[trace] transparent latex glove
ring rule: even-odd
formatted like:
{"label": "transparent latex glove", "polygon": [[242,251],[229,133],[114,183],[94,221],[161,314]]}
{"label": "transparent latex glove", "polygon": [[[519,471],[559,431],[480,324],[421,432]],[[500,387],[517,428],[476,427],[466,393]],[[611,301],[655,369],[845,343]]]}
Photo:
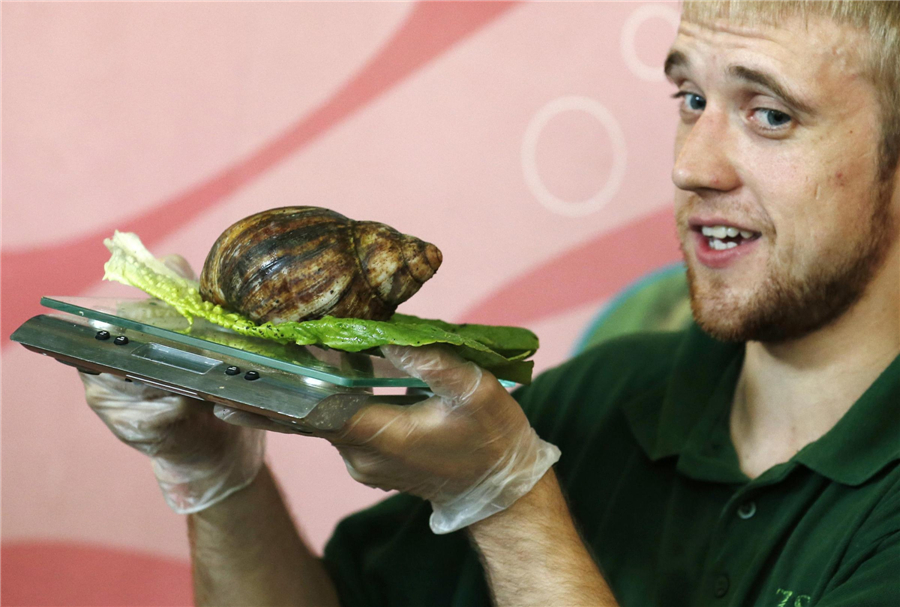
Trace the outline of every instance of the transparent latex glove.
{"label": "transparent latex glove", "polygon": [[[136,382],[129,382],[110,374],[90,375],[80,373],[89,406],[119,439],[150,457],[154,472],[167,502],[177,513],[185,514],[203,510],[250,484],[262,467],[266,433],[262,430],[228,424],[217,418],[210,403],[173,394]],[[163,260],[168,266],[190,279],[193,275],[187,262],[178,255]]]}
{"label": "transparent latex glove", "polygon": [[415,348],[387,346],[381,350],[394,365],[428,384],[435,396],[411,406],[377,404],[367,406],[356,413],[339,432],[318,434],[337,446],[352,477],[363,484],[388,490],[394,489],[428,499],[434,508],[430,521],[432,531],[439,534],[455,531],[505,509],[530,490],[560,457],[559,449],[539,438],[520,407],[493,375],[441,346]]}

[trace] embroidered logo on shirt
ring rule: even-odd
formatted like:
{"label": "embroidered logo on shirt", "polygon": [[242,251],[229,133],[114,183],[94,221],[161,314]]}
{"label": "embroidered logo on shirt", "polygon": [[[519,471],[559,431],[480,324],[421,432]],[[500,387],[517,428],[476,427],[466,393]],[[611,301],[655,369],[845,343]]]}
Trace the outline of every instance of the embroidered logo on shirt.
{"label": "embroidered logo on shirt", "polygon": [[[811,600],[811,595],[797,594],[793,591],[779,588],[776,593],[781,600],[776,607],[809,607]],[[790,602],[792,598],[794,602]]]}

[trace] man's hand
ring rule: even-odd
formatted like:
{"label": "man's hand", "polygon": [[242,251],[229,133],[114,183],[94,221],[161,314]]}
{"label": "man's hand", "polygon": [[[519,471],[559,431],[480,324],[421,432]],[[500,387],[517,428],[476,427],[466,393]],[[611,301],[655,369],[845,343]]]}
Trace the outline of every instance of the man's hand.
{"label": "man's hand", "polygon": [[[173,394],[135,382],[130,382],[109,374],[93,375],[80,374],[88,404],[119,439],[149,456],[159,484],[168,503],[176,512],[184,514],[203,510],[249,484],[261,468],[263,461],[265,433],[261,430],[228,424],[215,417],[212,404]],[[169,267],[189,278],[194,274],[185,260],[178,255],[163,259]]]}
{"label": "man's hand", "polygon": [[465,527],[480,554],[495,605],[593,605],[614,607],[617,603],[578,534],[551,467],[559,459],[559,449],[539,439],[519,405],[491,374],[442,347],[409,348],[383,347],[386,357],[402,370],[425,381],[436,396],[413,406],[372,405],[360,410],[341,431],[326,437],[338,447],[352,476],[360,482],[386,489],[397,489],[432,501],[431,529],[440,534]]}
{"label": "man's hand", "polygon": [[80,374],[88,404],[119,439],[150,457],[155,475],[166,500],[172,509],[181,514],[196,512],[212,505],[249,484],[263,465],[265,431],[226,424],[214,416],[212,404],[173,394],[135,382],[129,382],[110,374],[92,375]]}
{"label": "man's hand", "polygon": [[428,499],[434,507],[430,525],[435,533],[446,533],[462,528],[507,508],[532,488],[559,458],[559,450],[538,437],[518,404],[492,375],[441,346],[417,348],[387,346],[382,349],[386,357],[400,369],[423,380],[434,393],[433,397],[412,406],[372,405],[360,410],[340,431],[321,435],[338,448],[352,477],[359,482],[384,489],[394,489]]}

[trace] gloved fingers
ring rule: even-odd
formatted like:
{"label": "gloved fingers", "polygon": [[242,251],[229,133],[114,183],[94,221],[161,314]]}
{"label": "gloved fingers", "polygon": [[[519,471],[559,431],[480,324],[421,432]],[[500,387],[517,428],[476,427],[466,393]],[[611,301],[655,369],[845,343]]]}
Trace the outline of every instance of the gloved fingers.
{"label": "gloved fingers", "polygon": [[403,346],[382,346],[381,349],[386,358],[399,369],[425,382],[435,394],[459,405],[468,402],[479,387],[486,373],[475,364],[462,358],[448,348],[441,346],[407,347]]}
{"label": "gloved fingers", "polygon": [[351,445],[378,444],[378,448],[388,453],[395,454],[407,448],[410,443],[425,437],[445,423],[453,408],[443,398],[435,396],[418,403],[406,406],[386,404],[374,404],[363,407],[337,432],[316,434],[336,445]]}
{"label": "gloved fingers", "polygon": [[176,254],[171,254],[160,259],[164,265],[186,279],[196,281],[197,277],[196,274],[188,261],[183,256]]}
{"label": "gloved fingers", "polygon": [[368,443],[375,439],[400,421],[405,413],[402,406],[383,404],[367,405],[357,411],[339,431],[317,433],[316,435],[326,439],[336,446],[349,445],[360,445]]}
{"label": "gloved fingers", "polygon": [[178,513],[196,512],[208,507],[249,484],[262,466],[266,433],[261,430],[224,423],[214,415],[211,403],[172,394],[137,382],[128,382],[110,374],[80,375],[89,405],[118,438],[130,446],[150,456],[155,474],[168,503]]}
{"label": "gloved fingers", "polygon": [[365,470],[365,464],[359,463],[358,459],[355,455],[355,452],[348,451],[339,447],[338,449],[347,470],[352,479],[362,484],[372,487],[378,487],[370,476]]}
{"label": "gloved fingers", "polygon": [[79,376],[85,388],[86,398],[91,405],[93,401],[109,400],[138,402],[155,400],[172,396],[172,393],[134,381],[128,381],[113,374],[105,373],[97,375],[87,374],[79,372]]}
{"label": "gloved fingers", "polygon": [[409,468],[393,466],[393,460],[370,447],[338,447],[348,473],[356,482],[385,491],[398,490],[428,499],[435,499],[443,494],[446,487],[455,488],[453,480],[430,474],[409,474]]}
{"label": "gloved fingers", "polygon": [[370,487],[386,491],[396,490],[399,486],[403,486],[402,479],[390,474],[392,469],[385,466],[386,458],[374,450],[355,447],[347,448],[337,447],[349,474],[355,481]]}
{"label": "gloved fingers", "polygon": [[166,427],[193,411],[199,402],[134,382],[127,382],[111,374],[89,375],[79,373],[85,388],[86,400],[91,408],[121,440],[139,442],[156,441],[162,428]]}
{"label": "gloved fingers", "polygon": [[[455,406],[447,399],[435,396],[415,404],[406,406],[382,404],[369,405],[360,409],[338,432],[315,434],[337,445],[358,446],[367,445],[395,458],[406,459],[410,453],[420,450],[434,452],[441,451],[448,456],[456,449],[477,450],[483,453],[502,453],[505,445],[529,425],[519,406],[499,382],[486,382],[479,390],[479,400],[464,407]],[[466,452],[457,456],[467,456]]]}
{"label": "gloved fingers", "polygon": [[157,400],[108,406],[101,405],[94,408],[99,417],[119,439],[151,456],[182,453],[192,458],[194,453],[202,451],[217,452],[225,448],[222,441],[229,427],[213,417],[211,404],[177,395],[171,395]]}
{"label": "gloved fingers", "polygon": [[151,401],[117,402],[106,400],[92,404],[92,409],[119,439],[130,443],[159,443],[170,427],[185,417],[187,409],[184,397],[173,396],[165,399]]}
{"label": "gloved fingers", "polygon": [[290,433],[311,434],[302,430],[293,428],[289,425],[280,423],[262,415],[233,408],[224,405],[216,404],[213,409],[214,416],[219,419],[232,425],[282,433]]}
{"label": "gloved fingers", "polygon": [[211,453],[223,449],[221,442],[229,427],[213,417],[210,403],[170,393],[135,382],[127,382],[115,376],[104,374],[94,376],[81,374],[85,386],[87,403],[116,437],[130,446],[152,457],[183,453],[188,458],[194,458],[197,450],[206,450]]}

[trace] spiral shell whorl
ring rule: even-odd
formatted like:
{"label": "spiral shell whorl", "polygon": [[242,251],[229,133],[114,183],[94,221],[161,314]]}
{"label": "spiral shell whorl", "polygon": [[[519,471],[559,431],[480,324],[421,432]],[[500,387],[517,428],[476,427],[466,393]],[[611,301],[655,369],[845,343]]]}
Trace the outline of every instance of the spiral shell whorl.
{"label": "spiral shell whorl", "polygon": [[421,285],[434,275],[442,263],[442,255],[440,250],[432,244],[402,233],[401,238],[401,249],[408,268],[413,278]]}
{"label": "spiral shell whorl", "polygon": [[[369,286],[376,292],[381,300],[395,307],[415,294],[425,281],[431,278],[439,266],[441,257],[437,248],[414,237],[403,234],[384,224],[376,222],[361,221],[354,223],[353,229],[357,254],[361,268]],[[426,251],[430,249],[438,253],[432,253],[432,260],[437,260],[434,267],[430,266]]]}
{"label": "spiral shell whorl", "polygon": [[207,258],[201,276],[201,295],[204,299],[242,313],[257,322],[315,319],[326,315],[387,320],[398,305],[413,295],[435,272],[441,261],[440,251],[432,245],[376,222],[357,222],[333,211],[316,207],[286,207],[262,212],[235,223],[219,237]]}

